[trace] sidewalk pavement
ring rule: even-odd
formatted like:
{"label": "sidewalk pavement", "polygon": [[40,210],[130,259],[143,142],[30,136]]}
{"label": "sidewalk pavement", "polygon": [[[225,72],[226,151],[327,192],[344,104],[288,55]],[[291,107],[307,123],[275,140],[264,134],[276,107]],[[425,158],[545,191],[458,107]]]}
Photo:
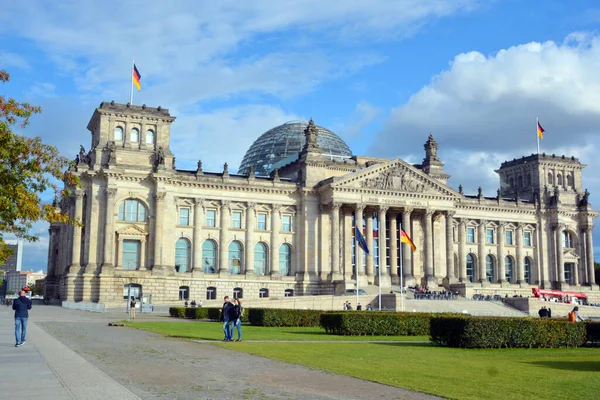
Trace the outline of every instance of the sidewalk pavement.
{"label": "sidewalk pavement", "polygon": [[41,398],[48,400],[81,399],[91,400],[98,399],[117,399],[130,400],[141,399],[100,370],[44,331],[35,324],[36,307],[30,311],[30,316],[27,328],[27,339],[26,344],[20,347],[15,347],[13,310],[5,306],[0,306],[0,392],[2,398],[22,398],[26,397]]}

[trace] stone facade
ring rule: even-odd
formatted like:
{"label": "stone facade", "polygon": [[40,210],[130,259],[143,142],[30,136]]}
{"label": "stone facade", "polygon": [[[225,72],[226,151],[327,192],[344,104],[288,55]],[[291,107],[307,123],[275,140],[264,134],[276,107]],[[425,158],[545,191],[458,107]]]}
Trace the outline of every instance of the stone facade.
{"label": "stone facade", "polygon": [[[592,228],[597,213],[592,210],[580,179],[583,166],[577,159],[545,155],[534,155],[503,163],[499,170],[500,188],[496,196],[466,195],[449,187],[433,136],[426,141],[423,165],[411,165],[404,161],[357,156],[339,162],[323,157],[316,139],[317,132],[311,120],[306,130],[305,144],[297,160],[275,171],[269,176],[240,175],[230,174],[226,163],[222,172],[205,172],[200,161],[196,170],[177,170],[170,148],[170,124],[175,120],[166,109],[103,103],[95,111],[87,127],[93,136],[89,153],[82,147],[73,169],[82,182],[55,206],[82,221],[82,225],[51,225],[46,295],[72,302],[120,303],[126,294],[143,297],[156,304],[174,303],[183,297],[202,299],[241,294],[244,298],[275,297],[342,293],[347,287],[377,285],[387,288],[401,284],[443,285],[458,291],[474,287],[522,289],[532,287],[598,290],[594,282]],[[354,221],[362,221],[364,235],[371,254],[366,256],[361,248],[354,245]],[[416,252],[400,241],[402,228],[416,244]]]}

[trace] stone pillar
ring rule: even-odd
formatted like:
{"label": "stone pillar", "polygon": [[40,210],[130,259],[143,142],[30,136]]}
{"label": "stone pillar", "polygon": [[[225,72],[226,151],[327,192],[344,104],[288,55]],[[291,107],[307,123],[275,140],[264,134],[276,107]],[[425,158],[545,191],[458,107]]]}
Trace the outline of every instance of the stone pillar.
{"label": "stone pillar", "polygon": [[479,274],[479,281],[483,286],[489,283],[486,277],[486,256],[485,252],[486,234],[486,230],[487,220],[480,220],[478,228],[478,252]]}
{"label": "stone pillar", "polygon": [[[433,220],[434,210],[426,209],[424,215],[424,234],[425,238],[424,242],[425,246],[425,265],[424,272],[425,276],[422,283],[428,286],[437,286],[437,280],[434,276],[433,270],[434,272],[433,241]],[[408,251],[412,251],[409,248]]]}
{"label": "stone pillar", "polygon": [[390,218],[390,267],[391,283],[395,285],[399,284],[398,267],[398,235],[397,216],[397,212],[391,212],[389,216]]}
{"label": "stone pillar", "polygon": [[[516,259],[517,273],[517,283],[523,286],[527,286],[527,282],[525,280],[524,262],[523,247],[523,223],[518,223],[516,231],[516,255],[517,261]],[[531,269],[530,274],[531,276]]]}
{"label": "stone pillar", "polygon": [[245,244],[245,270],[246,276],[251,278],[255,277],[254,264],[254,238],[253,236],[255,228],[256,214],[256,203],[248,202],[246,212],[246,221]]}
{"label": "stone pillar", "polygon": [[100,212],[101,208],[99,203],[100,195],[100,187],[97,183],[92,182],[89,188],[88,194],[86,196],[86,210],[85,233],[84,244],[86,247],[84,250],[86,266],[86,273],[93,273],[97,270],[98,264],[98,246],[102,243],[97,240],[97,238],[99,231],[98,225]]}
{"label": "stone pillar", "polygon": [[226,200],[221,202],[220,215],[220,225],[219,248],[219,260],[217,268],[217,273],[225,275],[229,273],[228,267],[228,249],[229,245],[228,240],[229,235],[230,209],[230,202]]}
{"label": "stone pillar", "polygon": [[458,238],[459,242],[458,256],[459,260],[459,278],[460,282],[465,283],[469,283],[467,276],[466,269],[466,221],[463,217],[459,222]]}
{"label": "stone pillar", "polygon": [[104,241],[102,273],[109,273],[114,271],[114,263],[115,259],[114,252],[115,242],[114,215],[115,199],[117,192],[117,188],[106,188],[105,194],[106,196],[105,219],[104,236]]}
{"label": "stone pillar", "polygon": [[[74,274],[79,273],[81,266],[81,248],[82,226],[78,225],[73,225],[73,232],[71,264],[69,269],[69,273]],[[75,213],[74,218],[79,222],[77,223],[82,223],[83,205],[83,200],[84,192],[81,190],[76,190],[74,194],[75,202]]]}
{"label": "stone pillar", "polygon": [[[401,242],[400,244],[402,247],[402,265],[403,283],[405,287],[411,285],[415,285],[415,278],[412,273],[412,249],[409,244]],[[404,230],[412,239],[411,228],[410,220],[411,218],[412,208],[404,208],[401,219],[401,229]]]}
{"label": "stone pillar", "polygon": [[565,283],[564,265],[563,256],[563,250],[562,233],[564,229],[564,225],[560,224],[554,225],[555,234],[556,264],[556,270],[558,275],[557,278],[559,285],[564,285]]}
{"label": "stone pillar", "polygon": [[586,254],[585,254],[587,269],[588,267],[588,278],[586,284],[590,286],[597,286],[595,281],[594,260],[594,256],[592,240],[592,234],[593,226],[591,225],[584,226],[585,232]]}
{"label": "stone pillar", "polygon": [[374,274],[374,262],[373,257],[374,257],[373,234],[373,213],[372,209],[368,209],[366,219],[366,237],[367,247],[370,253],[366,258],[366,272],[368,277],[368,281],[372,283]]}
{"label": "stone pillar", "polygon": [[[365,273],[363,269],[363,251],[358,244],[355,237],[355,266],[358,276],[364,275]],[[355,208],[355,228],[362,232],[363,214],[364,206],[359,204]]]}
{"label": "stone pillar", "polygon": [[341,272],[340,269],[340,210],[341,204],[334,201],[331,205],[331,271],[329,271],[333,274],[338,274]]}
{"label": "stone pillar", "polygon": [[[162,258],[163,248],[163,235],[164,205],[164,201],[166,194],[165,192],[157,192],[155,195],[155,215],[154,222],[155,220],[154,229],[154,263],[153,270],[155,269],[159,270],[163,269],[163,262]],[[119,240],[119,243],[120,253],[122,253],[122,240]],[[119,261],[121,258],[121,254],[119,256]],[[120,261],[118,265],[121,265]]]}
{"label": "stone pillar", "polygon": [[376,277],[378,285],[384,287],[391,287],[391,281],[390,276],[388,272],[386,260],[386,215],[388,208],[387,206],[380,206],[378,216],[378,235],[379,265],[380,273]]}
{"label": "stone pillar", "polygon": [[272,207],[271,218],[271,275],[276,277],[280,276],[279,267],[279,242],[280,220],[280,205],[274,203]]}
{"label": "stone pillar", "polygon": [[506,282],[505,254],[505,227],[506,223],[501,221],[499,224],[497,232],[499,233],[497,238],[498,244],[498,282],[502,283]]}
{"label": "stone pillar", "polygon": [[344,228],[343,232],[344,240],[344,269],[343,273],[346,280],[350,280],[352,275],[352,237],[353,233],[352,222],[352,212],[350,209],[346,208],[344,212]]}
{"label": "stone pillar", "polygon": [[446,280],[445,285],[449,285],[455,283],[456,279],[454,275],[454,256],[453,223],[453,219],[455,212],[451,211],[447,211],[446,214],[446,264],[447,262]]}
{"label": "stone pillar", "polygon": [[197,273],[203,272],[202,265],[202,245],[201,241],[202,235],[202,227],[204,222],[203,207],[203,199],[194,199],[194,217],[193,224],[194,222],[193,233],[193,256],[192,271]]}

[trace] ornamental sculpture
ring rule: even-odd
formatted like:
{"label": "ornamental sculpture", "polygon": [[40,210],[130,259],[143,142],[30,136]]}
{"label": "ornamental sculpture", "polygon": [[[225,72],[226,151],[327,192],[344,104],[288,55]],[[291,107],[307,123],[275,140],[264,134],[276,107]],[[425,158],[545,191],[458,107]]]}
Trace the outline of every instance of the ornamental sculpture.
{"label": "ornamental sculpture", "polygon": [[372,178],[369,178],[361,182],[361,187],[385,190],[396,190],[410,192],[425,192],[425,185],[409,175],[404,169],[399,166],[395,166],[394,168],[384,171],[379,175]]}

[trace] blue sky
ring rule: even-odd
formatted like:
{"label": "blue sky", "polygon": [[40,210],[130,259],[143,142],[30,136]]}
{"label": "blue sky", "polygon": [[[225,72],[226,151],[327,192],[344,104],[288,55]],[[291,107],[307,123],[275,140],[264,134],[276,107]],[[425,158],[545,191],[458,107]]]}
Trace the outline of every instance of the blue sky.
{"label": "blue sky", "polygon": [[[91,137],[85,128],[94,108],[102,101],[128,102],[131,61],[134,56],[142,78],[142,91],[135,94],[134,103],[165,107],[178,117],[172,128],[172,146],[179,168],[193,168],[201,158],[205,169],[220,171],[225,161],[235,171],[248,147],[264,131],[289,120],[313,118],[317,123],[334,131],[348,143],[354,154],[401,158],[418,163],[423,157],[422,146],[431,130],[440,144],[440,153],[455,189],[461,183],[469,194],[482,185],[485,195],[494,195],[499,181],[493,170],[503,161],[535,152],[535,117],[539,117],[547,133],[541,145],[543,152],[578,156],[585,165],[584,184],[591,193],[591,203],[600,205],[600,180],[597,176],[600,116],[600,5],[597,1],[437,0],[318,0],[196,1],[155,2],[143,1],[61,2],[34,0],[5,5],[0,16],[0,67],[11,72],[12,82],[2,87],[2,93],[42,106],[43,113],[35,117],[25,134],[38,135],[73,158],[82,143],[88,149]],[[40,223],[35,228],[42,235],[39,243],[27,244],[23,264],[24,269],[46,269],[47,225]],[[596,254],[600,257],[600,229],[595,229]]]}

